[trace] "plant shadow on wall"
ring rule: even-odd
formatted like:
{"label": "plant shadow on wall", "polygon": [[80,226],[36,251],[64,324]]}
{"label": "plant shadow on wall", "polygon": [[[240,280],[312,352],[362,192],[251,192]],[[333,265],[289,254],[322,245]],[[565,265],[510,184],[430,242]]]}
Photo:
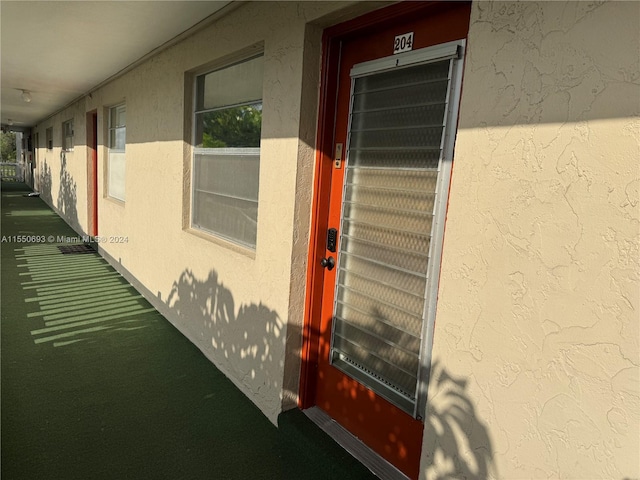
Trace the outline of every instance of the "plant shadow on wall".
{"label": "plant shadow on wall", "polygon": [[[236,305],[233,295],[220,279],[216,271],[210,271],[206,279],[198,279],[191,270],[185,270],[173,284],[166,304],[177,316],[186,333],[232,377],[238,380],[254,394],[277,403],[272,406],[274,415],[279,411],[282,393],[296,397],[298,385],[282,385],[281,371],[285,368],[285,333],[290,342],[289,357],[286,362],[300,362],[301,331],[296,327],[284,324],[278,313],[261,303]],[[432,365],[429,385],[425,427],[422,469],[428,479],[484,479],[496,476],[493,459],[493,446],[487,427],[478,417],[472,399],[467,391],[467,380],[456,377],[437,360]],[[371,394],[363,387],[356,392],[343,390],[344,395],[356,395],[364,401],[371,401]],[[377,353],[385,356],[384,346]],[[394,448],[396,442],[390,440],[390,447]],[[380,324],[374,321],[373,330]],[[374,311],[372,318],[381,314]]]}
{"label": "plant shadow on wall", "polygon": [[[216,271],[210,271],[206,279],[200,280],[189,270],[185,270],[173,285],[166,303],[178,317],[192,338],[224,368],[252,392],[275,401],[281,398],[282,380],[279,376],[284,366],[285,324],[275,311],[262,304],[237,305],[231,292],[220,279]],[[453,376],[440,362],[434,362],[431,371],[425,430],[425,453],[421,466],[430,479],[464,478],[487,479],[494,471],[492,462],[493,452],[492,441],[485,425],[478,417],[472,400],[467,391],[467,381]],[[344,391],[345,395],[358,395],[366,402],[371,398],[364,388],[359,392]],[[288,325],[287,336],[300,335],[299,330]],[[292,355],[300,355],[297,347]],[[374,322],[373,329],[381,322]],[[274,413],[280,406],[274,405]]]}
{"label": "plant shadow on wall", "polygon": [[[242,304],[237,309],[232,293],[220,280],[216,271],[211,271],[206,279],[198,280],[191,270],[185,270],[173,285],[166,303],[178,317],[190,335],[206,353],[211,355],[219,366],[228,370],[228,374],[242,383],[252,392],[264,398],[279,399],[281,394],[282,378],[278,376],[284,365],[285,324],[275,311],[262,304]],[[272,406],[275,414],[280,408],[280,404]]]}
{"label": "plant shadow on wall", "polygon": [[52,205],[52,178],[51,171],[45,159],[42,163],[42,167],[40,170],[38,177],[38,182],[37,187],[40,193],[40,196],[47,204]]}
{"label": "plant shadow on wall", "polygon": [[442,365],[440,361],[435,361],[431,367],[425,425],[424,440],[425,447],[422,460],[422,466],[427,479],[451,479],[455,478],[478,479],[496,478],[497,474],[493,459],[493,446],[487,427],[479,418],[471,398],[467,392],[467,379],[455,378]]}
{"label": "plant shadow on wall", "polygon": [[76,182],[74,181],[67,168],[67,160],[65,152],[61,153],[61,164],[59,188],[57,203],[57,208],[69,224],[75,229],[79,229],[79,224],[77,210],[77,189]]}
{"label": "plant shadow on wall", "polygon": [[[468,389],[468,379],[457,377],[437,358],[431,362],[427,393],[427,402],[424,423],[423,445],[421,459],[421,470],[427,480],[462,479],[475,479],[479,480],[497,477],[497,469],[493,461],[493,443],[487,426],[479,417]],[[362,357],[353,359],[358,363],[379,372],[389,371],[387,365],[394,364],[408,372],[416,368],[415,358],[389,343],[417,350],[420,344],[409,345],[406,340],[407,335],[399,329],[389,327],[395,323],[376,306],[370,307],[366,325],[360,325],[361,331],[365,329],[371,333],[354,339],[355,344],[366,345],[366,349],[374,354],[360,350]],[[369,392],[362,387],[355,391],[351,389],[343,392],[345,396],[358,396],[358,402],[367,402],[372,398]],[[398,435],[388,439],[388,447],[392,450],[399,450],[403,447],[400,440],[402,432]]]}

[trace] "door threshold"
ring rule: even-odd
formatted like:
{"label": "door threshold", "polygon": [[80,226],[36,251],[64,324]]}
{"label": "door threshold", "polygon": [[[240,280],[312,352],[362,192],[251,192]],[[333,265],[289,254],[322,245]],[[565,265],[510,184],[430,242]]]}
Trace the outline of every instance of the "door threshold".
{"label": "door threshold", "polygon": [[318,407],[315,406],[302,411],[306,416],[317,425],[335,441],[379,478],[386,480],[411,480],[407,476],[390,463],[375,452]]}

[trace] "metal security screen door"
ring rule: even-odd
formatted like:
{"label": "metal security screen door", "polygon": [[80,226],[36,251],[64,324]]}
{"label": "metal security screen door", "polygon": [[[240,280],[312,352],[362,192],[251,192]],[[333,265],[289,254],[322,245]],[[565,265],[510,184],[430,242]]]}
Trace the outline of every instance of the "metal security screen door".
{"label": "metal security screen door", "polygon": [[444,218],[446,207],[460,80],[460,57],[464,43],[460,41],[356,65],[351,71],[352,83],[347,152],[344,180],[330,359],[334,366],[415,417],[422,411],[427,370],[430,360],[430,350]]}

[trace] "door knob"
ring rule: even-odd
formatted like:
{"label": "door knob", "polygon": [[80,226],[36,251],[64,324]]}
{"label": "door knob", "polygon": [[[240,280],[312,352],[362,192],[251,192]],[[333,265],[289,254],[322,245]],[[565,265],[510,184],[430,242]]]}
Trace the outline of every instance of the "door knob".
{"label": "door knob", "polygon": [[328,270],[332,270],[335,266],[335,260],[331,255],[330,257],[321,259],[320,263],[323,268],[327,268]]}

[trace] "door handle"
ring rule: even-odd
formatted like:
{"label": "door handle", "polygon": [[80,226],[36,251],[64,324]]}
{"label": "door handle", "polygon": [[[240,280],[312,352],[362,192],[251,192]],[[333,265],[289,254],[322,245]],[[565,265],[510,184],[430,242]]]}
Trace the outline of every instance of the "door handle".
{"label": "door handle", "polygon": [[320,264],[323,268],[327,268],[328,270],[332,270],[335,266],[335,261],[334,257],[330,256],[327,258],[322,258],[320,262]]}

